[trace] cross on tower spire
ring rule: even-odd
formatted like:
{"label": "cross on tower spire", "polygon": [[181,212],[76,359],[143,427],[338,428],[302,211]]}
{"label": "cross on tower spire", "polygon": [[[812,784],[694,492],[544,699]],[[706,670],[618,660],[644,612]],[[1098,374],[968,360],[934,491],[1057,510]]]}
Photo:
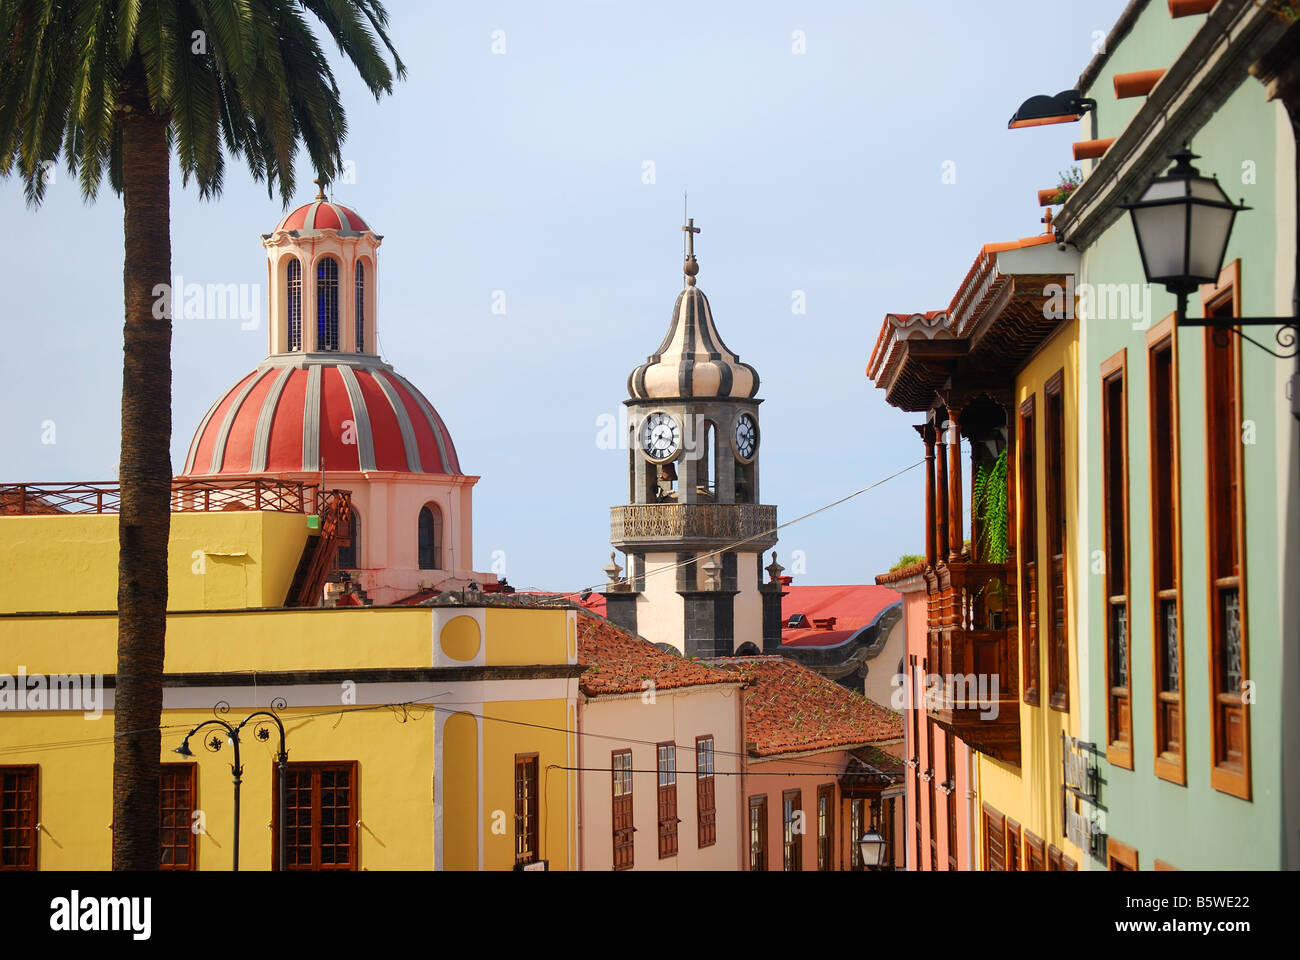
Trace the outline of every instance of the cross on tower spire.
{"label": "cross on tower spire", "polygon": [[689,218],[686,225],[681,228],[685,233],[688,244],[688,252],[684,267],[684,272],[687,277],[687,284],[693,286],[699,269],[694,253],[693,246],[694,236],[702,231],[694,226],[693,218]]}

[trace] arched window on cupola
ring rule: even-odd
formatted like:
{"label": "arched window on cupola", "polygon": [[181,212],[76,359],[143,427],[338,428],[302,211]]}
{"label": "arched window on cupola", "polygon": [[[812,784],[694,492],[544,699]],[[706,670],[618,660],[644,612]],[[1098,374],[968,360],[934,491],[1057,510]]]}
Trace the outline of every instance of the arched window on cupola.
{"label": "arched window on cupola", "polygon": [[355,267],[355,350],[359,353],[365,353],[365,304],[366,300],[365,281],[365,261],[357,260]]}
{"label": "arched window on cupola", "polygon": [[317,325],[317,349],[325,351],[337,351],[339,347],[339,262],[329,256],[319,260],[316,283]]}
{"label": "arched window on cupola", "polygon": [[289,259],[287,267],[288,346],[289,351],[302,351],[302,273],[300,261],[296,257]]}
{"label": "arched window on cupola", "polygon": [[442,560],[443,522],[440,506],[431,503],[421,508],[418,520],[418,569],[443,570]]}

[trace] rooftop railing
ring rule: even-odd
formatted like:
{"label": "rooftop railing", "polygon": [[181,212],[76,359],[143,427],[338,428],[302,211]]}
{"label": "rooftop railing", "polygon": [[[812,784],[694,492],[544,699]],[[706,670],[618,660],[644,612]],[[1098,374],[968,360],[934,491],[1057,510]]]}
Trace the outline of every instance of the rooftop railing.
{"label": "rooftop railing", "polygon": [[[226,480],[174,480],[171,492],[172,512],[261,511],[310,514],[318,513],[319,488],[316,484],[260,478]],[[120,512],[121,496],[119,482],[87,482],[83,483],[44,483],[0,484],[0,515],[112,514]]]}

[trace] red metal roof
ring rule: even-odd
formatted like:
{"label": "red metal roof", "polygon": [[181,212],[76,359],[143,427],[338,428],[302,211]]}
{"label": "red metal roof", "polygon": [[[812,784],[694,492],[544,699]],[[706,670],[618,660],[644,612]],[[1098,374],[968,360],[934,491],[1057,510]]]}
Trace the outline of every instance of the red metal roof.
{"label": "red metal roof", "polygon": [[[845,641],[860,629],[873,623],[886,608],[902,599],[901,594],[885,586],[862,585],[799,586],[791,585],[782,601],[783,625],[795,614],[805,614],[808,627],[782,630],[782,644],[789,646],[831,646]],[[814,621],[834,618],[834,626],[829,629],[814,626]]]}
{"label": "red metal roof", "polygon": [[364,220],[354,211],[342,205],[325,200],[316,199],[295,209],[284,217],[277,225],[275,230],[297,231],[301,235],[310,235],[318,233],[322,230],[331,229],[345,233],[362,233],[370,229]]}

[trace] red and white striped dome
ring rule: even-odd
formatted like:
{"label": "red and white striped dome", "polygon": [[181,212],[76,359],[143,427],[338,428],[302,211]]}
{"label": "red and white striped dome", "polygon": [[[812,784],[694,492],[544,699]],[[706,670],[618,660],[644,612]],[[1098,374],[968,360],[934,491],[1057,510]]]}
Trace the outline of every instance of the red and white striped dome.
{"label": "red and white striped dome", "polygon": [[337,230],[342,236],[354,236],[371,230],[365,221],[350,208],[319,197],[311,202],[299,207],[288,214],[276,225],[275,232],[286,230],[299,237],[319,236],[323,230],[330,229]]}
{"label": "red and white striped dome", "polygon": [[381,471],[458,475],[462,473],[449,431],[428,399],[389,366],[369,358],[340,357],[324,361],[272,357],[229,389],[206,413],[190,445],[183,473],[188,476],[330,471]]}

